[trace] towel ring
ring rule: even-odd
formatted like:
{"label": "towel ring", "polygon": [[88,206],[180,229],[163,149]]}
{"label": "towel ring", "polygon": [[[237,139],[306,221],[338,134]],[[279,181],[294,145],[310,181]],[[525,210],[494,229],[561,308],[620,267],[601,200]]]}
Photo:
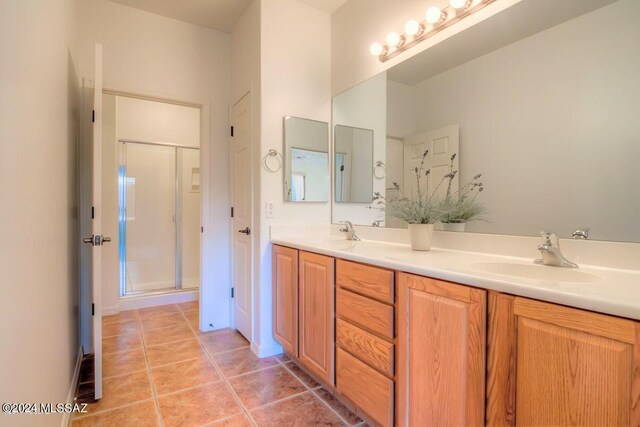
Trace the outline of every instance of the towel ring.
{"label": "towel ring", "polygon": [[[268,153],[264,156],[263,160],[263,164],[266,170],[272,173],[276,173],[277,172],[282,168],[283,162],[282,156],[277,150],[273,149],[269,149]],[[277,159],[278,163],[276,168],[269,166],[268,162],[269,158],[273,158],[275,157]]]}
{"label": "towel ring", "polygon": [[386,176],[386,167],[385,163],[381,161],[377,161],[374,167],[374,174],[375,178],[380,179],[384,179]]}

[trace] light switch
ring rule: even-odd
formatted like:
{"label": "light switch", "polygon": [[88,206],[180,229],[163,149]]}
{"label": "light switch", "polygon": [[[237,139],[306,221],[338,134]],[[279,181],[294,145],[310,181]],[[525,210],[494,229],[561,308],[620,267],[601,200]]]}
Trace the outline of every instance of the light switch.
{"label": "light switch", "polygon": [[266,201],[265,212],[265,217],[268,218],[274,218],[274,202],[272,201],[268,201],[267,203]]}

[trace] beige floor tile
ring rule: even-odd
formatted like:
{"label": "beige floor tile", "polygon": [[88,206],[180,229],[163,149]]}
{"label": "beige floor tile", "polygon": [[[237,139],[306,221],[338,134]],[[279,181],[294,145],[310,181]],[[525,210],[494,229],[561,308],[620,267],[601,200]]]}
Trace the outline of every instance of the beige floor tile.
{"label": "beige floor tile", "polygon": [[259,426],[270,427],[268,426],[278,427],[283,426],[292,427],[321,426],[325,427],[334,426],[344,426],[343,422],[315,396],[311,392],[307,392],[299,396],[279,402],[251,411],[251,415]]}
{"label": "beige floor tile", "polygon": [[314,379],[303,370],[299,366],[292,362],[289,362],[284,365],[291,371],[292,371],[295,376],[307,386],[310,388],[315,388],[321,386]]}
{"label": "beige floor tile", "polygon": [[195,338],[191,338],[191,339],[146,347],[148,363],[150,367],[154,367],[186,360],[197,358],[204,354],[200,345]]}
{"label": "beige floor tile", "polygon": [[94,427],[98,426],[105,427],[124,427],[128,426],[151,427],[159,426],[158,414],[153,400],[150,400],[129,406],[79,418],[74,418],[71,425],[73,427]]}
{"label": "beige floor tile", "polygon": [[139,309],[138,314],[142,320],[142,318],[147,318],[156,316],[160,316],[173,313],[176,313],[180,311],[179,307],[175,304],[169,304],[165,305]]}
{"label": "beige floor tile", "polygon": [[351,425],[355,425],[363,421],[356,415],[347,407],[334,397],[330,392],[323,388],[313,391],[336,412],[345,420]]}
{"label": "beige floor tile", "polygon": [[259,358],[253,354],[249,347],[244,347],[239,349],[215,354],[213,356],[216,363],[226,377],[232,377],[241,374],[261,369],[278,364],[278,361],[274,358]]}
{"label": "beige floor tile", "polygon": [[102,347],[103,353],[110,353],[126,351],[132,350],[142,347],[142,342],[141,338],[138,333],[134,335],[123,335],[111,337],[103,338],[102,343]]}
{"label": "beige floor tile", "polygon": [[183,311],[194,310],[198,310],[199,308],[199,301],[191,301],[189,302],[178,303],[177,306]]}
{"label": "beige floor tile", "polygon": [[230,384],[238,395],[245,406],[250,409],[260,406],[303,392],[307,390],[299,381],[282,366],[279,365],[274,367],[229,379]]}
{"label": "beige floor tile", "polygon": [[144,344],[147,346],[162,344],[174,341],[189,339],[194,337],[192,330],[186,322],[183,321],[176,324],[159,329],[146,330],[143,332]]}
{"label": "beige floor tile", "polygon": [[146,370],[146,365],[144,351],[142,348],[134,349],[135,350],[113,353],[108,353],[103,355],[103,377],[105,378],[123,375],[139,371]]}
{"label": "beige floor tile", "polygon": [[226,330],[226,331],[200,338],[204,346],[210,354],[214,354],[223,351],[231,350],[249,346],[249,343],[241,334],[234,330]]}
{"label": "beige floor tile", "polygon": [[243,412],[224,383],[210,384],[159,397],[158,400],[162,416],[166,427],[180,426],[179,427],[201,426]]}
{"label": "beige floor tile", "polygon": [[103,397],[96,403],[90,404],[88,408],[90,414],[95,412],[127,405],[152,398],[151,386],[147,371],[103,379]]}
{"label": "beige floor tile", "polygon": [[139,328],[137,319],[127,319],[129,320],[114,321],[103,323],[102,328],[102,333],[103,337],[109,337],[113,336],[124,335],[139,334]]}
{"label": "beige floor tile", "polygon": [[171,326],[175,326],[181,324],[187,325],[187,323],[181,312],[173,312],[167,313],[143,318],[145,317],[141,318],[141,324],[143,331],[149,331],[149,330],[165,328]]}
{"label": "beige floor tile", "polygon": [[239,414],[229,418],[215,422],[208,427],[252,427],[253,425],[250,421],[245,414]]}
{"label": "beige floor tile", "polygon": [[161,395],[208,383],[219,381],[221,378],[208,358],[203,355],[196,359],[184,361],[169,365],[162,366],[151,369],[151,376],[157,394]]}
{"label": "beige floor tile", "polygon": [[102,323],[107,324],[113,322],[120,322],[128,320],[137,320],[136,310],[130,310],[128,311],[123,311],[116,314],[105,316],[102,317]]}

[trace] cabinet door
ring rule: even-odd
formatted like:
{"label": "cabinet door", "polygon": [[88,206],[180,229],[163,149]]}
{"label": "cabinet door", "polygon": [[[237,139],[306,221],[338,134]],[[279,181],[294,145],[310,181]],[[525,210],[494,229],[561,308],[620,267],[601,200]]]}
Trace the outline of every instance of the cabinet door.
{"label": "cabinet door", "polygon": [[298,251],[294,249],[274,245],[272,255],[273,319],[273,331],[275,339],[281,344],[286,351],[294,356],[298,356]]}
{"label": "cabinet door", "polygon": [[[640,329],[637,322],[543,302],[491,293],[490,299],[490,347],[488,367],[489,377],[487,423],[507,425],[570,425],[593,426],[616,425],[640,425]],[[505,364],[509,359],[516,362]]]}
{"label": "cabinet door", "polygon": [[437,426],[454,425],[477,426],[484,424],[486,317],[486,292],[469,287],[398,272],[398,335],[397,426]]}
{"label": "cabinet door", "polygon": [[300,251],[299,263],[299,361],[320,379],[329,384],[334,385],[334,258]]}

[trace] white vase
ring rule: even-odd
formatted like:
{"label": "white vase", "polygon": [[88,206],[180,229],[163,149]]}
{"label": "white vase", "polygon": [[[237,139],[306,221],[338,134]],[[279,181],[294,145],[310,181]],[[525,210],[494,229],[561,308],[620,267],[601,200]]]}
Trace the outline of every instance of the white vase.
{"label": "white vase", "polygon": [[466,222],[461,222],[463,223],[442,223],[442,230],[445,231],[460,232],[464,232],[466,227]]}
{"label": "white vase", "polygon": [[409,224],[408,226],[411,239],[411,246],[412,250],[421,251],[428,251],[431,247],[431,243],[433,235],[433,224]]}

